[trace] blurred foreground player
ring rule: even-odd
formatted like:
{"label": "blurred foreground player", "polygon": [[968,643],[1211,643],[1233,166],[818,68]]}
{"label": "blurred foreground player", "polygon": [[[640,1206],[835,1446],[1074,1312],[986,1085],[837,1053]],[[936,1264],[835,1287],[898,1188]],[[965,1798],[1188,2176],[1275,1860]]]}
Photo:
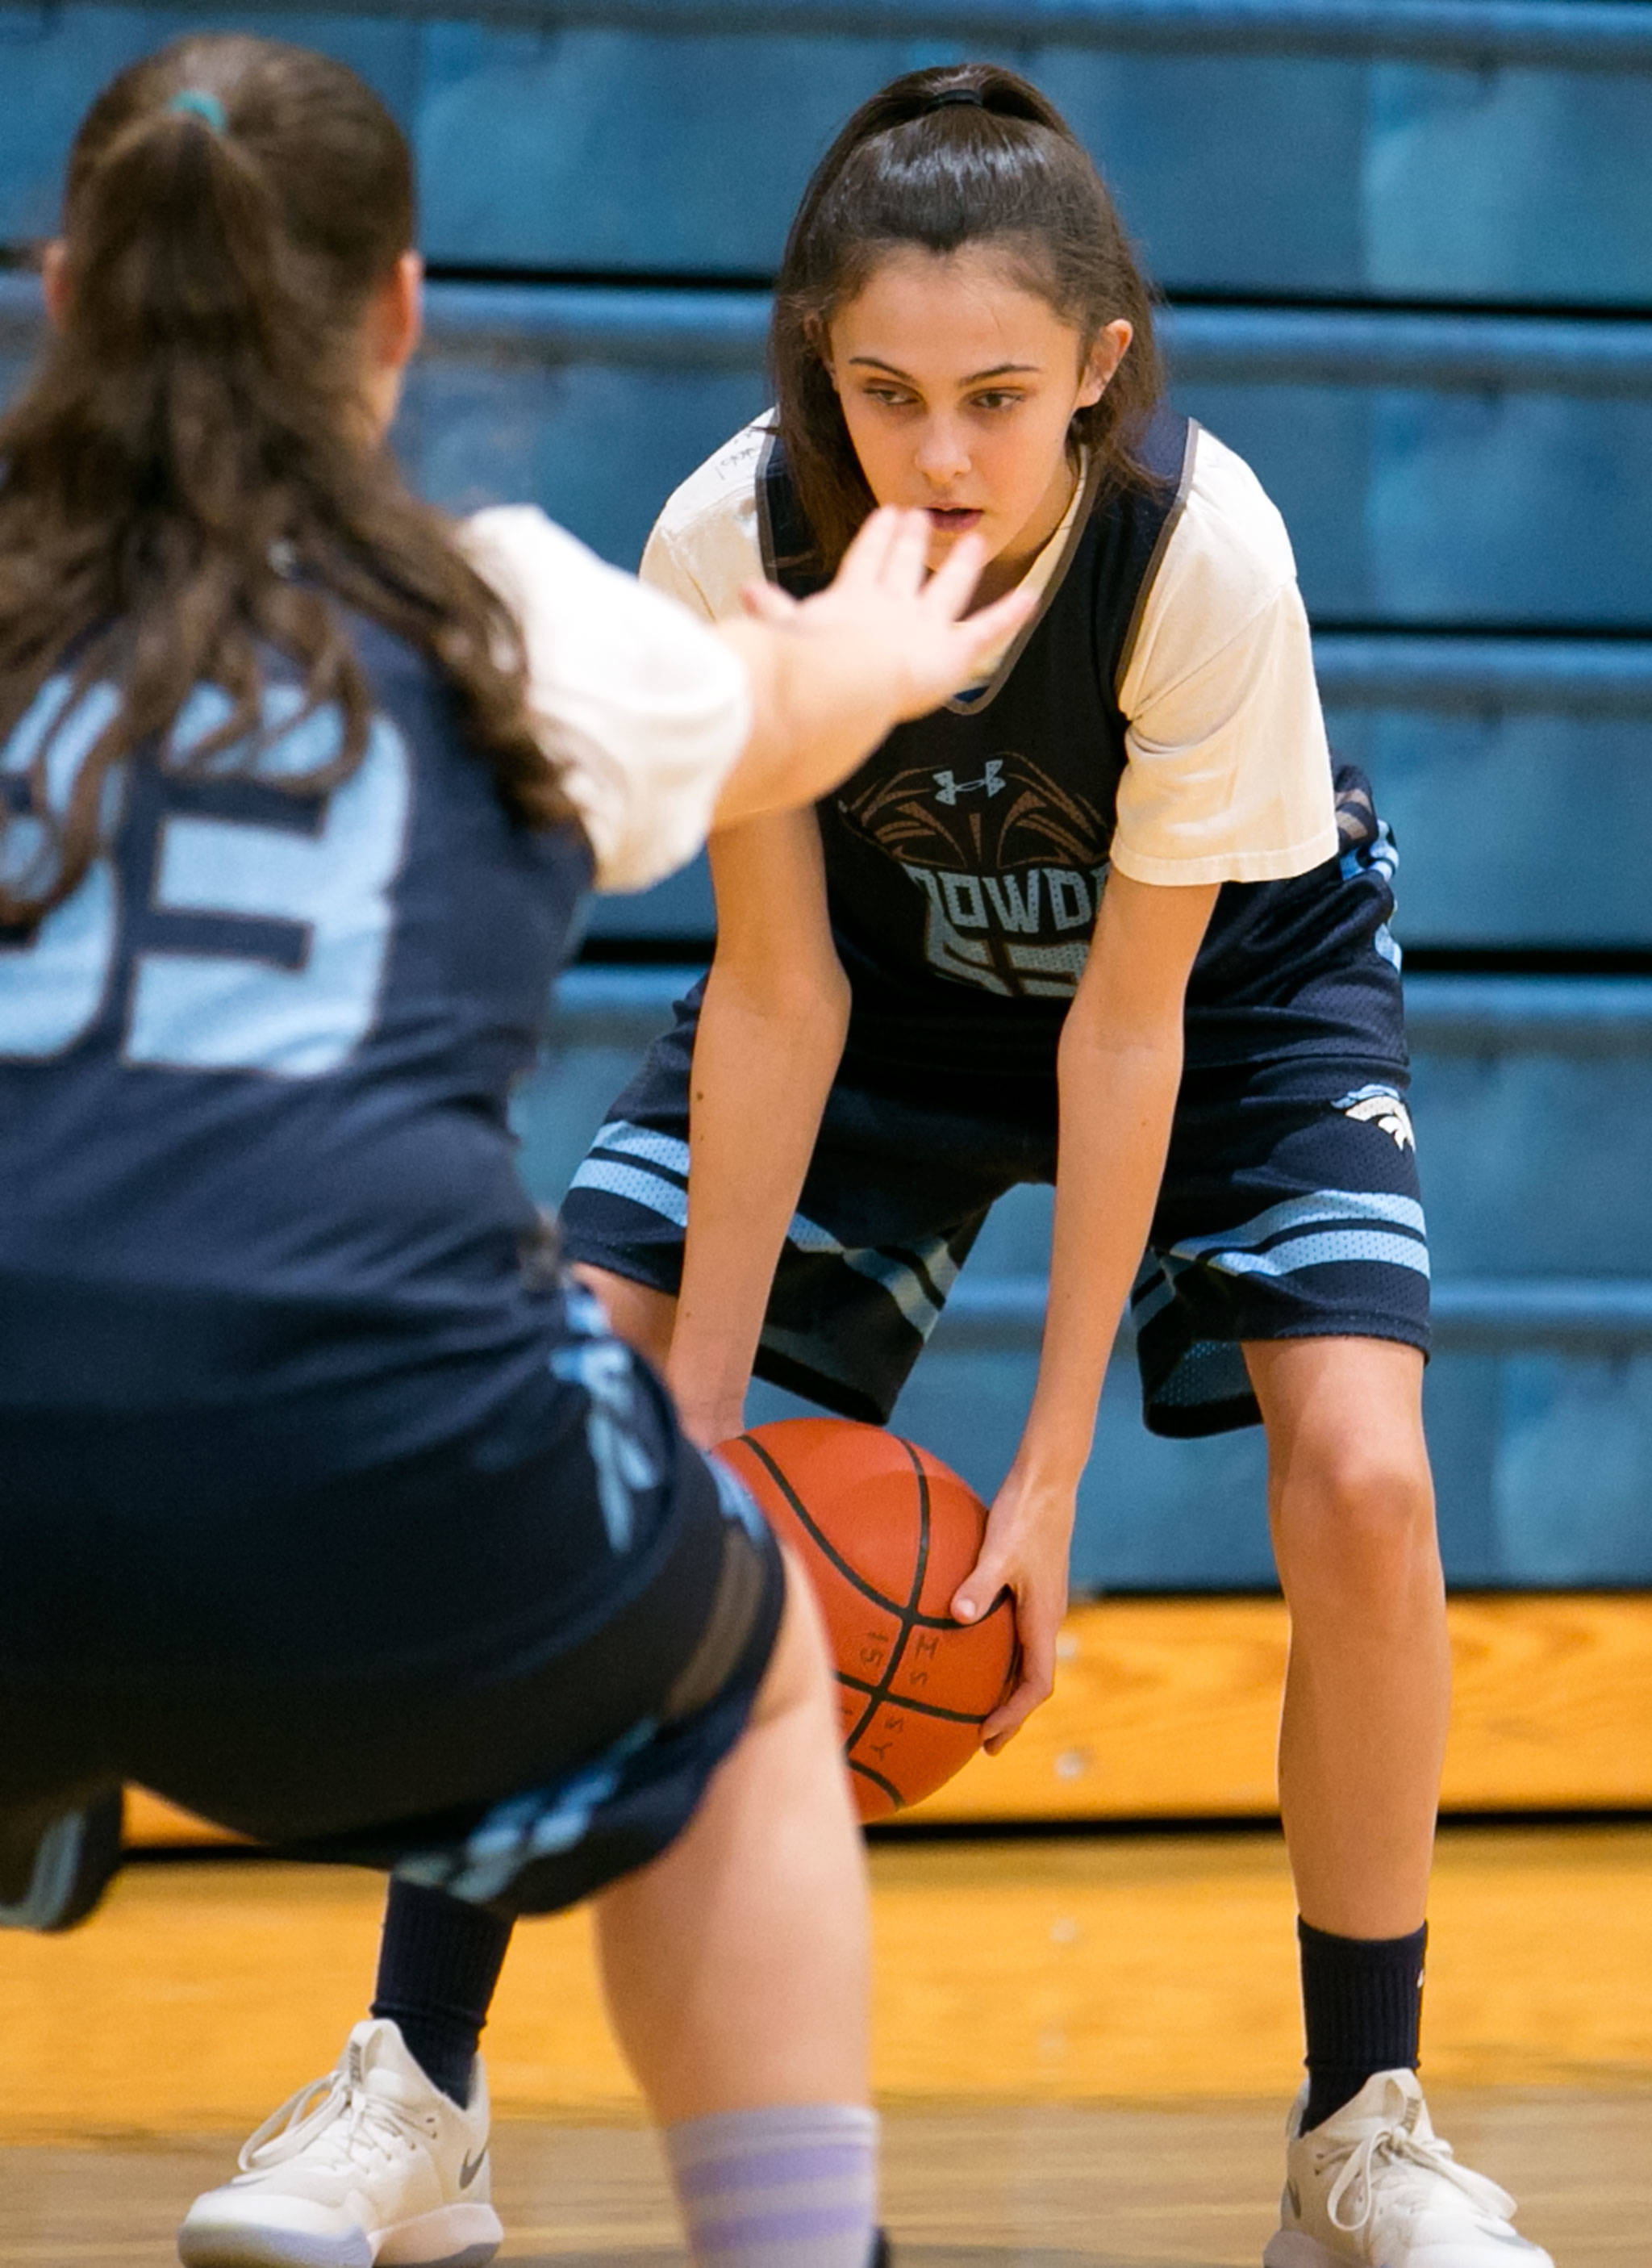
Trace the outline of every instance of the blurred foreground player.
{"label": "blurred foreground player", "polygon": [[[637,886],[689,855],[709,824],[821,792],[902,717],[944,696],[1009,617],[955,624],[980,560],[924,586],[922,525],[879,514],[820,603],[791,623],[712,634],[526,512],[482,515],[460,548],[402,488],[383,442],[419,316],[408,153],[378,100],[338,64],[251,38],[198,37],[122,73],[83,124],[46,279],[55,334],[38,374],[0,427],[0,1904],[15,1926],[60,1928],[92,1910],[114,1865],[123,1778],[258,1838],[387,1868],[494,1935],[509,1918],[594,1896],[614,2024],[665,2135],[697,2260],[863,2268],[873,2243],[875,2127],[866,2103],[865,1892],[817,1625],[749,1501],[679,1433],[664,1393],[559,1267],[515,1174],[505,1110],[586,885]],[[485,2261],[500,2238],[487,2186],[487,2104],[435,2097],[391,2022],[359,2026],[331,2082],[246,2153],[247,2177],[197,2205],[180,2241],[193,2263]],[[496,585],[534,596],[528,652]]]}

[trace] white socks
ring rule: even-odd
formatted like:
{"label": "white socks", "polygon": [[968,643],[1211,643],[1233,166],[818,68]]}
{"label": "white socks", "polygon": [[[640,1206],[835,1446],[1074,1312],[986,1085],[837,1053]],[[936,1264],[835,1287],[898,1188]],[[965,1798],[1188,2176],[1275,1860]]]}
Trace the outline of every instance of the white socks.
{"label": "white socks", "polygon": [[824,2104],[730,2112],[671,2126],[664,2139],[695,2268],[868,2268],[877,2241],[878,2120],[873,2111],[855,2106]]}

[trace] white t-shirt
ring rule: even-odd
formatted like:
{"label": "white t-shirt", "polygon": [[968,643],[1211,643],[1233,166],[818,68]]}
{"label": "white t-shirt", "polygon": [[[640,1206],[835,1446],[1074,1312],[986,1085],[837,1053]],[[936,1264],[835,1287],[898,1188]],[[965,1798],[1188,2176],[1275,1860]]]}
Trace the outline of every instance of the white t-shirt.
{"label": "white t-shirt", "polygon": [[751,733],[752,702],[746,670],[737,654],[679,605],[606,563],[532,506],[503,506],[481,512],[464,523],[460,539],[472,563],[512,608],[524,630],[532,712],[592,846],[597,887],[612,893],[641,889],[686,863],[703,844],[721,790]]}
{"label": "white t-shirt", "polygon": [[[1339,850],[1327,743],[1313,671],[1309,630],[1284,522],[1247,464],[1208,433],[1196,428],[1191,476],[1156,571],[1117,698],[1127,722],[1127,765],[1119,788],[1112,861],[1122,873],[1152,885],[1269,880],[1307,872]],[[654,528],[642,562],[642,578],[714,622],[736,612],[740,585],[763,573],[756,477],[771,423],[767,416],[742,431],[672,494]],[[1070,513],[1031,567],[1028,578],[1040,592],[1047,587],[1067,549]],[[980,681],[988,681],[1004,657],[993,656]]]}

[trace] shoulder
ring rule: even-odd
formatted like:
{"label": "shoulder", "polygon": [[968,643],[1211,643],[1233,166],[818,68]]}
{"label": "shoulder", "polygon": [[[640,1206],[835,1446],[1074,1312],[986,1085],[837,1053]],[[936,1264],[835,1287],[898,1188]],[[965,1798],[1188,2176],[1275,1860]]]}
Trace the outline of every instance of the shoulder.
{"label": "shoulder", "polygon": [[1138,632],[1120,690],[1128,714],[1262,624],[1282,604],[1296,609],[1296,563],[1283,519],[1249,465],[1213,435],[1196,427],[1191,467],[1150,586],[1144,594]]}
{"label": "shoulder", "polygon": [[517,615],[524,636],[530,710],[541,743],[581,814],[596,856],[598,883],[606,889],[640,888],[691,857],[704,839],[721,787],[750,734],[751,697],[745,670],[735,652],[670,596],[604,563],[534,507],[505,507],[478,513],[460,531],[466,554]]}
{"label": "shoulder", "polygon": [[481,511],[461,524],[460,542],[471,563],[510,607],[523,629],[531,677],[540,692],[563,679],[575,688],[611,665],[616,651],[623,652],[635,675],[657,681],[685,668],[695,675],[722,667],[723,648],[677,606],[630,574],[608,563],[533,505],[510,505]]}
{"label": "shoulder", "polygon": [[659,515],[644,553],[641,571],[644,580],[665,590],[709,619],[721,619],[738,611],[739,590],[745,583],[764,573],[757,488],[762,457],[772,434],[772,422],[768,413],[741,430],[673,491]]}
{"label": "shoulder", "polygon": [[525,605],[553,595],[573,605],[599,605],[614,595],[614,586],[628,580],[533,504],[513,504],[486,508],[469,516],[459,526],[459,542],[472,564],[505,600],[521,613]]}
{"label": "shoulder", "polygon": [[1283,519],[1248,462],[1203,428],[1195,428],[1190,478],[1160,568],[1159,586],[1209,613],[1214,622],[1237,628],[1296,579],[1296,562]]}

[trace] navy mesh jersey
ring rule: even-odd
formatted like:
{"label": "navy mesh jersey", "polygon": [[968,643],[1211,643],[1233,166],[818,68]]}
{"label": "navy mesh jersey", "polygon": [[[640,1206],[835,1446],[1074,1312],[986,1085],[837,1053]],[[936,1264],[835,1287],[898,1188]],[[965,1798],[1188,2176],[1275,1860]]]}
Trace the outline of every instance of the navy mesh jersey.
{"label": "navy mesh jersey", "polygon": [[[914,987],[943,1018],[975,1008],[977,1027],[991,1028],[995,1003],[1016,1003],[1023,1027],[1027,1002],[1069,1002],[1084,964],[1114,829],[1118,786],[1127,762],[1126,721],[1115,698],[1149,587],[1191,471],[1193,431],[1187,419],[1164,411],[1152,422],[1142,453],[1149,482],[1098,492],[1093,474],[1039,610],[988,687],[892,731],[847,784],[819,805],[833,926],[846,966],[856,980]],[[760,527],[768,571],[796,593],[813,585],[805,569],[812,541],[777,437],[768,444],[759,475]]]}
{"label": "navy mesh jersey", "polygon": [[[1057,1041],[1086,961],[1111,853],[1119,786],[1127,761],[1127,723],[1116,696],[1192,475],[1195,429],[1187,418],[1161,409],[1144,437],[1142,485],[1097,489],[1093,475],[1039,609],[987,688],[893,731],[844,786],[818,804],[833,939],[855,998],[845,1060],[858,1084],[887,1094],[940,1095],[1011,1118],[1054,1112]],[[1263,1057],[1342,1055],[1350,1022],[1403,1055],[1398,990],[1370,937],[1391,909],[1391,851],[1364,782],[1349,770],[1337,777],[1341,859],[1281,881],[1223,885],[1189,980],[1184,1040],[1190,1067],[1255,1063]],[[767,446],[758,476],[760,527],[767,571],[796,593],[818,586],[807,564],[812,539],[777,436]]]}
{"label": "navy mesh jersey", "polygon": [[[97,1485],[159,1491],[222,1464],[241,1489],[290,1488],[415,1453],[481,1425],[540,1371],[560,1294],[535,1257],[539,1219],[515,1173],[507,1094],[532,1055],[591,862],[576,829],[533,834],[507,815],[485,762],[466,749],[451,692],[422,659],[371,624],[354,627],[377,703],[365,756],[347,783],[319,797],[286,784],[337,748],[336,714],[305,715],[295,687],[270,682],[255,777],[185,780],[167,761],[222,725],[229,707],[217,688],[197,688],[162,749],[140,753],[109,785],[105,854],[32,937],[0,932],[0,1450],[35,1491]],[[82,754],[113,710],[114,694],[97,688],[65,713],[67,686],[51,683],[0,752],[0,789],[13,816],[4,852],[14,874],[40,851],[26,777],[45,743],[49,801],[61,809]]]}

